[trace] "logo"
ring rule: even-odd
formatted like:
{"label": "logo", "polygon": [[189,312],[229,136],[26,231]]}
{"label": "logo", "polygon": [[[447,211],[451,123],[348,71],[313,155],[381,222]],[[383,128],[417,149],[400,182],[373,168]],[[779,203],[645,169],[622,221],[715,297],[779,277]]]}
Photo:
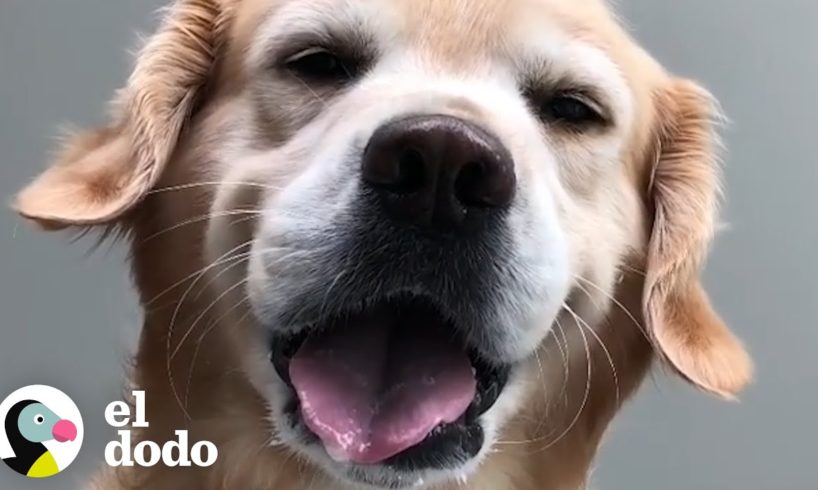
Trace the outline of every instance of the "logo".
{"label": "logo", "polygon": [[52,387],[41,385],[33,385],[19,389],[7,397],[0,405],[0,457],[7,466],[19,473],[31,478],[45,478],[53,476],[65,470],[75,459],[79,453],[84,433],[82,417],[75,403],[64,393]]}
{"label": "logo", "polygon": [[161,445],[155,441],[142,440],[133,447],[131,430],[127,426],[135,428],[148,428],[150,423],[146,420],[146,395],[144,391],[133,391],[134,410],[127,403],[120,401],[109,404],[105,412],[106,423],[118,429],[119,440],[112,441],[105,447],[105,462],[112,467],[124,466],[129,467],[135,466],[148,467],[161,463],[169,467],[188,467],[192,466],[205,467],[213,465],[218,457],[218,448],[211,441],[198,441],[190,447],[188,430],[175,430],[176,439],[168,441]]}

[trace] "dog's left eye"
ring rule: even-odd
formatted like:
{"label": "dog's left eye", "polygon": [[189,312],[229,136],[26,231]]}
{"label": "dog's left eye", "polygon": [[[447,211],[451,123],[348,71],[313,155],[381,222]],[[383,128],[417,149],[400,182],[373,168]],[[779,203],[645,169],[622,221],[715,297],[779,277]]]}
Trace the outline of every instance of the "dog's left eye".
{"label": "dog's left eye", "polygon": [[295,55],[286,60],[286,68],[300,78],[316,82],[343,82],[354,78],[357,72],[357,64],[345,59],[330,51],[322,48],[311,48]]}
{"label": "dog's left eye", "polygon": [[579,96],[574,94],[567,93],[565,94],[558,94],[551,97],[544,101],[540,107],[541,116],[547,120],[556,122],[569,124],[575,126],[583,126],[588,124],[605,122],[603,116],[589,103],[584,100]]}

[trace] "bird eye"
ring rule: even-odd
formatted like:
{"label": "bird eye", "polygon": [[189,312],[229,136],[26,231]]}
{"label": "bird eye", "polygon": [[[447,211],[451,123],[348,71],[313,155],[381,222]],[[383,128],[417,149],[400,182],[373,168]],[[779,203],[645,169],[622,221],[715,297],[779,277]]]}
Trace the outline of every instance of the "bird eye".
{"label": "bird eye", "polygon": [[359,65],[355,61],[344,59],[331,51],[321,48],[310,48],[290,57],[286,62],[286,68],[299,77],[317,82],[342,82],[349,81],[357,75]]}
{"label": "bird eye", "polygon": [[44,415],[38,414],[36,416],[35,414],[34,420],[35,424],[40,425],[42,425],[45,421]]}
{"label": "bird eye", "polygon": [[546,120],[569,124],[575,126],[583,126],[588,124],[605,122],[603,116],[587,102],[578,95],[566,93],[564,94],[558,94],[550,98],[543,103],[540,109],[542,115]]}

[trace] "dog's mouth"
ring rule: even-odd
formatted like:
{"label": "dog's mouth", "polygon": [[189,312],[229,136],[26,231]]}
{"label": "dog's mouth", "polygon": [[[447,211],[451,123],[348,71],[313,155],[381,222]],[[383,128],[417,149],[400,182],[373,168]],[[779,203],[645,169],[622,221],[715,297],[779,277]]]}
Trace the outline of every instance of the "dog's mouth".
{"label": "dog's mouth", "polygon": [[511,365],[490,365],[465,344],[455,327],[429,299],[402,297],[381,301],[361,311],[338,315],[297,335],[273,339],[271,359],[279,375],[296,394],[290,409],[321,442],[329,456],[336,461],[361,465],[386,465],[406,469],[417,469],[461,462],[475,456],[482,448],[484,435],[477,418],[493,406],[508,381]]}

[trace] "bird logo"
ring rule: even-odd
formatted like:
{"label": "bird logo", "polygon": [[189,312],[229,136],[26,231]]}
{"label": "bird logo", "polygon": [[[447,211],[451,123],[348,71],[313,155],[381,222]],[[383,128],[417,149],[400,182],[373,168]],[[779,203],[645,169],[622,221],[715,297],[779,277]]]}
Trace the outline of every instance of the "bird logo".
{"label": "bird logo", "polygon": [[64,393],[51,387],[36,385],[18,390],[7,398],[0,406],[0,416],[3,422],[2,426],[6,440],[5,449],[0,444],[0,455],[6,465],[17,472],[30,478],[48,478],[61,472],[72,462],[78,453],[82,438],[82,421],[75,404]]}

